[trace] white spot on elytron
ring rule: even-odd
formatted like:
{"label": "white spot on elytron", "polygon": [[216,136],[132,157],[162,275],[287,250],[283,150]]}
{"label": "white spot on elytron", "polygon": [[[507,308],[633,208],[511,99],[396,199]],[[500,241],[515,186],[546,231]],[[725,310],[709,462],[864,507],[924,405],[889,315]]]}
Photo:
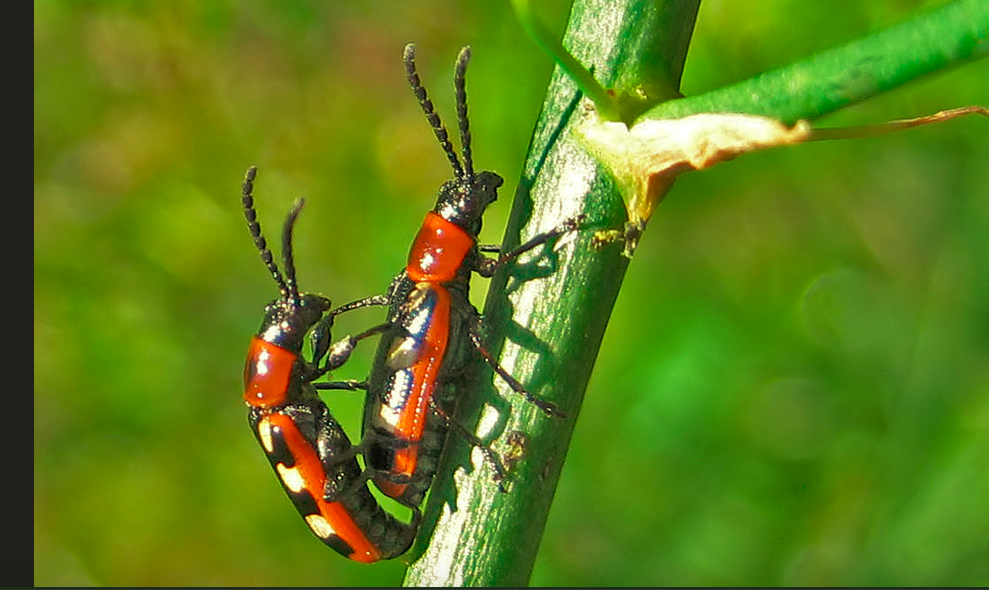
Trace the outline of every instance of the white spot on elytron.
{"label": "white spot on elytron", "polygon": [[388,368],[394,371],[410,368],[416,361],[418,356],[417,341],[414,337],[406,337],[394,341],[388,355],[387,362]]}
{"label": "white spot on elytron", "polygon": [[285,467],[283,463],[279,463],[276,468],[281,479],[289,490],[295,493],[299,493],[305,489],[305,483],[303,477],[296,467],[291,467],[293,468]]}
{"label": "white spot on elytron", "polygon": [[412,371],[399,371],[395,373],[393,384],[389,389],[389,392],[395,395],[389,395],[378,411],[379,423],[388,425],[393,432],[398,427],[398,424],[402,417],[402,413],[405,409],[405,405],[408,400],[404,397],[412,383]]}
{"label": "white spot on elytron", "polygon": [[388,394],[384,401],[386,405],[399,410],[403,409],[408,401],[406,396],[412,387],[414,378],[412,372],[408,370],[401,370],[394,373],[391,381],[391,385],[388,389]]}
{"label": "white spot on elytron", "polygon": [[410,334],[420,335],[424,334],[427,328],[427,323],[431,316],[432,311],[433,311],[431,306],[419,306],[417,313],[408,321],[408,330]]}
{"label": "white spot on elytron", "polygon": [[274,451],[272,439],[270,422],[266,419],[262,419],[258,425],[258,432],[261,443],[266,453],[270,454]]}
{"label": "white spot on elytron", "polygon": [[389,425],[394,432],[402,415],[398,412],[386,405],[382,405],[379,415],[384,424]]}
{"label": "white spot on elytron", "polygon": [[327,539],[328,538],[336,533],[328,521],[321,514],[311,514],[304,517],[307,524],[316,535],[323,539]]}

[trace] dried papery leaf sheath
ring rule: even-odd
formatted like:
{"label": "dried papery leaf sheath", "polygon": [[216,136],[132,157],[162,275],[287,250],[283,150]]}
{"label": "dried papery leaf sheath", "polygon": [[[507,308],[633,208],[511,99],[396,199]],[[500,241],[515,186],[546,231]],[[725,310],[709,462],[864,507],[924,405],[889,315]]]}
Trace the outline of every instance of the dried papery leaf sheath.
{"label": "dried papery leaf sheath", "polygon": [[584,101],[583,119],[574,131],[578,139],[610,172],[623,190],[630,228],[625,233],[629,242],[627,255],[634,251],[634,237],[642,232],[658,204],[669,189],[677,175],[690,170],[701,170],[751,151],[815,140],[850,139],[894,132],[922,125],[942,122],[970,114],[988,115],[985,107],[973,106],[943,111],[927,116],[866,126],[836,129],[813,129],[807,121],[799,120],[791,127],[781,121],[767,117],[737,113],[702,113],[675,119],[643,119],[630,128],[621,123],[603,120],[591,103]]}
{"label": "dried papery leaf sheath", "polygon": [[762,116],[728,113],[710,113],[693,115],[679,119],[646,119],[630,128],[621,123],[602,120],[592,106],[585,105],[585,118],[574,132],[590,152],[604,164],[626,192],[626,204],[630,224],[640,229],[647,223],[658,203],[676,176],[688,170],[700,170],[750,151],[805,141],[810,137],[810,125],[804,120],[790,127],[777,120]]}

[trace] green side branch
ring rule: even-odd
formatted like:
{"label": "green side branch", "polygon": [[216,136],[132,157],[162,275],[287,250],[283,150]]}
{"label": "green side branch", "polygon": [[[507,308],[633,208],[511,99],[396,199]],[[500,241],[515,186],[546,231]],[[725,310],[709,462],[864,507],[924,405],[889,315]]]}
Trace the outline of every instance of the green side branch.
{"label": "green side branch", "polygon": [[[989,51],[989,3],[984,0],[956,0],[937,9],[838,48],[823,52],[796,63],[708,93],[663,103],[645,113],[642,118],[657,119],[678,118],[702,112],[732,112],[768,116],[792,124],[800,119],[813,119],[902,85],[921,76],[983,56]],[[943,105],[947,108],[961,105]]]}
{"label": "green side branch", "polygon": [[[629,260],[621,243],[595,244],[594,231],[580,231],[499,270],[491,282],[484,310],[488,347],[504,368],[533,392],[568,412],[566,419],[546,417],[482,364],[463,381],[456,421],[471,428],[508,462],[507,493],[501,492],[483,455],[453,432],[425,509],[425,520],[411,559],[405,585],[522,586],[529,580],[559,476],[588,381]],[[700,0],[576,0],[562,45],[616,96],[623,122],[639,117],[675,117],[703,111],[757,113],[788,120],[811,118],[987,51],[989,4],[982,0],[960,0],[934,12],[842,48],[734,86],[696,97],[662,102],[676,93]],[[621,195],[611,177],[582,149],[571,132],[582,95],[572,77],[557,67],[551,80],[520,179],[503,245],[506,251],[580,213],[594,230],[620,229],[627,220]]]}
{"label": "green side branch", "polygon": [[551,56],[564,71],[570,72],[575,82],[582,92],[593,101],[604,118],[608,120],[619,120],[619,110],[617,102],[595,78],[592,73],[585,68],[576,59],[549,30],[538,16],[532,3],[527,0],[512,0],[512,4],[517,17],[526,32],[547,54]]}

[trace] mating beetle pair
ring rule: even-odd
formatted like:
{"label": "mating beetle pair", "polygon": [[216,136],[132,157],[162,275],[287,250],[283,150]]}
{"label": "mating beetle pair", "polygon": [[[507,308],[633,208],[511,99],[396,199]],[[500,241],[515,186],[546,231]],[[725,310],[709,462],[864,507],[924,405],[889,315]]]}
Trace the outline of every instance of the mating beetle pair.
{"label": "mating beetle pair", "polygon": [[[553,238],[577,229],[579,218],[541,235],[494,260],[481,254],[498,248],[477,245],[483,212],[495,199],[503,179],[491,171],[473,172],[464,74],[471,54],[466,46],[457,58],[454,80],[462,152],[459,158],[415,70],[414,45],[406,46],[404,59],[409,82],[454,171],[454,179],[445,183],[411,247],[406,268],[394,279],[386,294],[365,298],[331,311],[330,301],[318,295],[298,293],[292,254],[291,233],[302,202],[297,202],[285,222],[282,239],[284,278],[274,262],[257,222],[253,202],[254,167],[248,171],[243,188],[243,204],[250,231],[263,260],[279,286],[282,297],[268,305],[262,324],[249,349],[245,373],[245,395],[251,426],[287,493],[313,532],[331,548],[352,559],[367,562],[396,557],[408,549],[415,536],[420,518],[419,508],[435,474],[457,399],[448,385],[476,358],[475,353],[515,390],[548,415],[562,415],[555,406],[536,397],[504,370],[482,345],[481,317],[468,300],[471,273],[490,277],[499,266]],[[316,393],[317,389],[367,389],[362,440],[355,447]],[[382,335],[368,381],[315,382],[345,362],[358,341],[377,334]],[[331,345],[330,331],[336,314],[374,305],[388,305],[387,322]],[[413,510],[412,522],[402,523],[380,506],[367,487],[368,478],[385,494]],[[498,456],[462,428],[463,434],[484,450],[500,477],[503,473]],[[312,339],[313,360],[301,357],[305,337]],[[364,470],[357,464],[356,454],[364,454]]]}

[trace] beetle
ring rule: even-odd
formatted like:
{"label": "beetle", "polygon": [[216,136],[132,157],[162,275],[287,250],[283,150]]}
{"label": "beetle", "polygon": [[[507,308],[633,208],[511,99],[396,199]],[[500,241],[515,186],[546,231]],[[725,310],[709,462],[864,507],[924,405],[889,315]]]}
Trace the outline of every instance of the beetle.
{"label": "beetle", "polygon": [[[349,357],[358,341],[381,332],[387,325],[381,325],[330,345],[330,331],[335,314],[329,313],[331,301],[317,294],[299,294],[292,252],[292,230],[304,202],[298,199],[285,220],[282,237],[284,277],[276,264],[264,238],[254,209],[253,190],[256,168],[249,168],[242,189],[244,214],[257,249],[279,287],[281,296],[267,305],[260,329],[250,342],[244,372],[244,394],[250,426],[285,491],[312,532],[329,547],[352,560],[367,563],[399,556],[410,547],[418,528],[420,513],[414,509],[411,523],[403,523],[381,507],[368,488],[357,460],[357,450],[318,394],[316,389],[359,388],[363,384],[355,381],[314,383],[314,380],[341,366]],[[308,333],[313,341],[313,359],[304,360],[301,348]]]}
{"label": "beetle", "polygon": [[457,397],[450,385],[478,356],[513,389],[550,416],[565,415],[553,404],[537,397],[509,374],[483,346],[480,314],[469,301],[469,282],[473,272],[488,278],[503,264],[555,237],[576,229],[582,217],[574,218],[495,259],[481,253],[499,251],[498,247],[477,245],[484,210],[495,201],[503,179],[493,171],[474,172],[465,85],[466,68],[470,57],[470,47],[463,47],[456,61],[454,80],[461,153],[458,157],[417,73],[414,43],[405,47],[404,60],[408,81],[455,174],[440,188],[434,208],[428,212],[410,250],[406,267],[392,282],[386,294],[360,300],[339,308],[348,310],[369,305],[389,305],[387,328],[382,335],[368,380],[361,446],[364,452],[367,474],[381,491],[407,506],[418,507],[430,486],[451,424],[484,452],[500,481],[505,473],[494,451],[451,420]]}

